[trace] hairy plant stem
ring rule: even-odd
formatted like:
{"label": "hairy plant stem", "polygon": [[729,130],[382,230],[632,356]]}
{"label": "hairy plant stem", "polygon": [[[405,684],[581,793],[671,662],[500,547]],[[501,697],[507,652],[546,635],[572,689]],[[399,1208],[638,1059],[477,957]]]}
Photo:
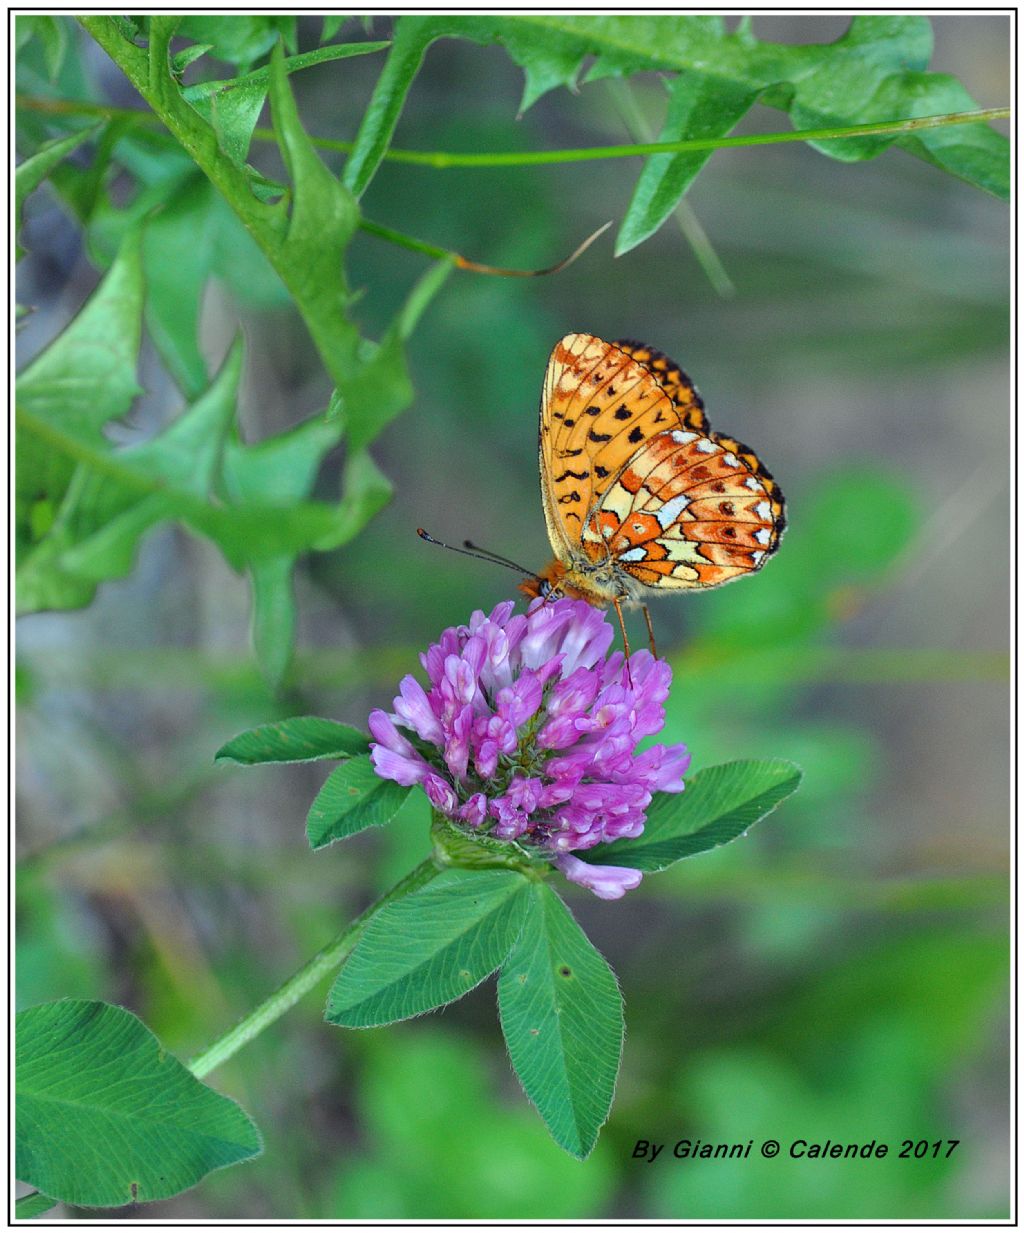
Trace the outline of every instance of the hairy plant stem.
{"label": "hairy plant stem", "polygon": [[202,1078],[230,1058],[274,1022],[339,966],[352,950],[364,926],[382,908],[425,885],[442,871],[432,858],[428,858],[397,883],[394,887],[369,907],[291,977],[236,1025],[189,1061],[188,1068],[198,1078]]}
{"label": "hairy plant stem", "polygon": [[[1008,119],[1012,113],[1008,106],[850,126],[662,142],[653,142],[547,151],[494,152],[466,153],[442,151],[418,151],[389,147],[383,160],[438,168],[551,165],[562,163],[649,155],[759,146],[792,142],[836,140],[855,137],[909,134],[932,128]],[[151,113],[74,101],[17,96],[16,105],[53,114],[76,114],[117,118],[136,118],[143,122],[160,122],[160,117]],[[323,149],[351,153],[355,143],[310,135],[311,144]],[[276,140],[272,129],[255,128],[253,139],[272,142]]]}

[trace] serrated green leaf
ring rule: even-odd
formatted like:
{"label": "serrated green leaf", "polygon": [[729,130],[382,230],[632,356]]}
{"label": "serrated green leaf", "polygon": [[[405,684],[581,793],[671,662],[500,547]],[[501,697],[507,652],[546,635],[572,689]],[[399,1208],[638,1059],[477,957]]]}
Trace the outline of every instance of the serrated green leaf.
{"label": "serrated green leaf", "polygon": [[268,763],[313,761],[327,758],[340,759],[363,755],[368,751],[369,741],[366,735],[353,727],[322,717],[304,716],[262,725],[239,734],[220,748],[215,755],[215,760],[231,760],[247,766]]}
{"label": "serrated green leaf", "polygon": [[454,266],[448,258],[434,263],[417,282],[389,327],[381,344],[372,348],[372,353],[342,390],[338,389],[338,399],[350,451],[360,451],[370,444],[388,424],[412,402],[414,392],[406,367],[405,344],[423,312],[446,281]]}
{"label": "serrated green leaf", "polygon": [[143,257],[147,288],[146,321],[154,343],[177,383],[187,397],[195,399],[206,386],[210,377],[199,346],[199,319],[205,286],[211,272],[215,241],[210,205],[214,190],[205,177],[195,176],[169,193],[161,187],[165,203],[148,218],[144,234]]}
{"label": "serrated green leaf", "polygon": [[84,308],[59,337],[44,350],[16,379],[17,404],[36,416],[84,440],[102,441],[102,425],[126,414],[141,389],[136,380],[136,362],[140,341],[143,292],[139,233],[127,236],[116,261]]}
{"label": "serrated green leaf", "polygon": [[[896,143],[902,149],[1004,200],[1010,200],[1010,163],[1008,138],[987,124],[977,123],[937,128],[918,135],[910,134],[900,137]],[[879,110],[898,111],[901,116],[917,117],[974,110],[977,104],[959,81],[945,73],[907,73],[883,83],[879,93]]]}
{"label": "serrated green leaf", "polygon": [[348,155],[342,173],[342,181],[357,199],[361,197],[377,169],[389,145],[403,107],[405,98],[418,70],[431,39],[420,17],[414,17],[411,24],[402,19],[396,20],[392,45],[359,128],[353,149]]}
{"label": "serrated green leaf", "polygon": [[[460,37],[484,44],[498,42],[525,72],[524,109],[557,85],[574,88],[584,64],[593,56],[586,81],[651,71],[679,73],[688,83],[677,88],[712,99],[717,92],[741,100],[746,94],[791,113],[795,127],[845,126],[918,114],[913,110],[931,50],[931,28],[926,16],[855,15],[846,34],[833,43],[792,46],[758,41],[746,28],[729,33],[721,17],[686,15],[580,15],[568,13],[522,13],[507,16],[405,15],[397,20],[394,41],[344,171],[345,182],[358,197],[365,190],[390,142],[407,94],[429,45],[441,37]],[[987,137],[974,136],[962,146],[940,127],[905,138],[894,135],[815,143],[822,153],[849,161],[873,157],[895,143],[997,194],[1008,174],[1008,143],[986,126]],[[641,235],[640,215],[645,212],[647,225],[670,211],[669,192],[657,171],[651,173],[637,200],[660,196],[658,211],[641,205],[618,244],[622,252]],[[950,110],[969,110],[977,106],[966,93]],[[926,73],[936,103],[943,78]],[[671,135],[679,139],[700,135],[681,124]],[[690,179],[680,173],[684,189]]]}
{"label": "serrated green leaf", "polygon": [[342,267],[343,256],[358,223],[358,208],[351,193],[337,180],[320,159],[300,121],[285,69],[283,52],[278,45],[271,59],[270,98],[275,132],[292,185],[292,202],[285,239],[279,250],[279,260],[290,265],[296,280],[291,289],[302,305],[305,319],[326,367],[340,389],[345,387],[358,365],[358,332],[345,316],[348,295]]}
{"label": "serrated green leaf", "polygon": [[598,845],[586,852],[588,863],[625,866],[649,872],[660,871],[679,860],[733,840],[769,814],[798,788],[803,772],[792,763],[780,759],[735,761],[704,769],[687,778],[685,790],[681,794],[657,793],[649,809],[643,834],[637,838]]}
{"label": "serrated green leaf", "polygon": [[[44,144],[31,156],[18,165],[15,172],[15,235],[21,229],[22,213],[25,200],[46,178],[60,162],[88,137],[95,135],[98,125],[94,124],[63,138],[58,138]],[[19,259],[24,251],[19,244],[17,251]]]}
{"label": "serrated green leaf", "polygon": [[410,789],[377,775],[369,756],[361,755],[352,758],[333,770],[314,800],[307,817],[307,835],[311,848],[316,850],[370,827],[384,825],[392,819],[404,803]]}
{"label": "serrated green leaf", "polygon": [[[657,140],[661,142],[726,136],[757,100],[757,93],[744,84],[695,74],[680,74],[675,80],[665,121]],[[615,256],[623,255],[654,233],[670,215],[711,156],[712,150],[678,154],[652,155],[646,161],[616,239]]]}
{"label": "serrated green leaf", "polygon": [[372,517],[386,505],[392,495],[393,487],[366,451],[360,451],[347,459],[344,470],[343,497],[324,530],[312,543],[318,551],[331,551],[353,539]]}
{"label": "serrated green leaf", "polygon": [[[153,525],[167,518],[186,517],[205,507],[219,465],[224,437],[233,418],[242,358],[240,342],[236,342],[209,391],[154,440],[117,452],[90,446],[88,440],[66,434],[56,439],[66,443],[68,458],[79,462],[45,537],[20,560],[17,578],[19,604],[22,611],[77,606],[88,602],[97,583],[126,574],[132,567],[139,540]],[[53,448],[54,436],[31,437],[45,429],[45,421],[22,415],[22,437],[49,447],[50,456],[61,456]]]}
{"label": "serrated green leaf", "polygon": [[287,670],[295,632],[290,577],[296,555],[311,548],[338,545],[355,535],[390,495],[390,487],[366,456],[356,452],[347,463],[345,491],[337,504],[305,501],[324,454],[341,438],[341,424],[312,419],[293,430],[250,447],[224,437],[233,420],[242,353],[237,345],[208,393],[151,443],[119,450],[93,443],[90,434],[57,430],[25,412],[19,418],[26,441],[39,444],[44,458],[79,462],[78,472],[48,520],[41,518],[42,501],[26,502],[27,525],[47,532],[19,564],[19,601],[22,611],[83,605],[91,600],[96,583],[126,574],[132,567],[140,537],[158,522],[174,518],[214,541],[234,567],[251,571],[253,590],[253,637],[263,670],[275,688]]}
{"label": "serrated green leaf", "polygon": [[77,441],[107,448],[101,426],[126,414],[139,391],[135,371],[141,333],[142,281],[138,233],[128,236],[117,259],[89,301],[63,333],[18,376],[15,389],[19,424],[16,434],[16,510],[19,554],[32,545],[39,528],[53,522],[70,484],[75,465],[71,457],[26,428],[22,413],[38,424]]}
{"label": "serrated green leaf", "polygon": [[172,55],[171,60],[171,70],[174,75],[179,76],[184,73],[185,69],[198,60],[214,48],[212,44],[196,43]]}
{"label": "serrated green leaf", "polygon": [[[252,135],[268,92],[270,81],[270,68],[266,66],[230,80],[203,81],[184,88],[181,95],[214,127],[221,149],[235,164],[242,167],[247,157]],[[372,53],[387,48],[386,42],[333,45],[283,59],[284,69],[288,74],[325,62]]]}
{"label": "serrated green leaf", "polygon": [[172,156],[157,169],[144,162],[135,171],[144,183],[127,206],[116,209],[103,185],[115,144],[120,162],[136,163],[130,152],[138,144],[124,137],[133,130],[127,120],[115,120],[105,130],[89,173],[82,176],[61,175],[60,190],[86,224],[90,256],[99,266],[107,263],[127,236],[141,227],[144,280],[146,288],[145,317],[153,340],[176,382],[188,398],[196,398],[206,387],[209,377],[198,343],[199,317],[206,283],[212,273],[222,273],[214,257],[226,214],[216,207],[217,195],[210,182],[190,163],[182,164]]}
{"label": "serrated green leaf", "polygon": [[619,1066],[624,1030],[621,997],[613,971],[587,938],[557,894],[542,882],[531,886],[531,901],[521,936],[502,968],[498,983],[498,1001],[502,1028],[516,1074],[558,1144],[581,1160],[589,1154],[610,1111]]}
{"label": "serrated green leaf", "polygon": [[41,501],[27,504],[26,517],[48,533],[19,564],[19,600],[23,611],[88,603],[96,583],[130,571],[140,537],[157,522],[173,518],[214,541],[234,567],[252,571],[254,594],[254,638],[265,674],[275,686],[285,674],[291,651],[295,621],[289,578],[296,554],[324,544],[333,546],[353,536],[385,501],[391,490],[370,461],[357,453],[346,466],[346,490],[337,504],[305,501],[324,454],[340,439],[341,425],[314,419],[251,448],[224,437],[233,420],[242,353],[237,345],[208,393],[152,442],[116,451],[54,428],[24,412],[19,419],[26,441],[40,443],[44,457],[80,463],[77,474],[49,522],[40,518]]}
{"label": "serrated green leaf", "polygon": [[[110,362],[91,386],[82,383],[90,364],[80,361],[83,339],[106,356],[112,339],[137,346],[138,322],[131,330],[126,312],[138,312],[142,289],[137,279],[127,295],[122,254],[76,324],[28,369],[19,383],[19,610],[79,607],[91,601],[98,582],[125,575],[132,567],[140,538],[157,523],[174,518],[216,542],[234,568],[251,570],[253,593],[253,637],[262,668],[275,688],[287,673],[296,625],[290,575],[298,552],[333,549],[352,538],[389,499],[392,488],[359,444],[349,448],[341,499],[335,503],[307,501],[323,456],[341,439],[342,423],[314,419],[253,447],[223,439],[233,415],[241,355],[237,353],[205,396],[158,438],[143,446],[115,450],[99,429],[105,420],[125,413],[135,381],[122,394]],[[209,266],[206,221],[213,194],[207,182],[188,179],[173,192],[173,203],[152,218],[146,232],[145,260],[157,272],[149,305],[154,336],[186,388],[201,384],[203,362],[196,346],[197,305]],[[366,432],[374,432],[412,398],[400,345],[450,268],[439,262],[419,282],[393,324],[381,359],[356,364],[345,373],[352,406],[367,417]],[[132,207],[148,212],[168,189],[166,176]],[[126,255],[137,235],[131,230],[122,243]],[[218,406],[212,422],[205,410]]]}
{"label": "serrated green leaf", "polygon": [[501,870],[476,871],[450,870],[420,889],[382,908],[370,919],[332,987],[327,1004],[326,1020],[339,1026],[371,1027],[418,1015],[459,998],[492,973],[506,958],[520,933],[529,900],[527,879],[519,873]]}
{"label": "serrated green leaf", "polygon": [[181,20],[176,34],[209,45],[215,58],[234,64],[247,66],[270,50],[283,35],[294,48],[295,30],[295,17],[264,14],[248,14],[240,13],[209,15],[193,13]]}
{"label": "serrated green leaf", "polygon": [[145,24],[147,19],[142,17],[138,18],[122,15],[113,15],[110,19],[122,37],[131,43],[136,43],[140,35],[144,35],[146,31]]}
{"label": "serrated green leaf", "polygon": [[362,195],[376,171],[392,137],[409,90],[430,44],[442,37],[461,37],[485,44],[498,41],[505,27],[501,18],[409,14],[396,19],[391,47],[342,173],[343,182],[357,198]]}
{"label": "serrated green leaf", "polygon": [[[230,442],[225,459],[224,478],[226,491],[233,501],[243,504],[252,500],[281,504],[278,526],[310,512],[310,507],[296,505],[312,488],[322,456],[339,440],[339,427],[313,419],[293,430],[252,447]],[[281,553],[251,558],[252,528],[240,523],[230,528],[221,520],[218,544],[240,566],[247,561],[252,587],[252,633],[254,648],[263,672],[272,688],[278,688],[286,675],[294,647],[296,615],[292,576],[297,552],[311,545],[320,532],[320,522],[292,546],[284,545]],[[325,523],[331,519],[329,509],[324,508]]]}
{"label": "serrated green leaf", "polygon": [[198,1183],[208,1172],[254,1157],[262,1150],[259,1131],[238,1105],[199,1082],[179,1061],[163,1051],[155,1035],[126,1009],[100,1002],[67,1000],[29,1008],[16,1017],[16,1125],[18,1178],[61,1201],[78,1205],[112,1207],[170,1197]]}

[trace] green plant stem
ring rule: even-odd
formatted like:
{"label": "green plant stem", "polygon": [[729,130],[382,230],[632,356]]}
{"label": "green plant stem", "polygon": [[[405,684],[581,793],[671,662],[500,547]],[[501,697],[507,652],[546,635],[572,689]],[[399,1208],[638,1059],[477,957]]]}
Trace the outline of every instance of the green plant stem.
{"label": "green plant stem", "polygon": [[[360,216],[358,226],[360,230],[397,246],[441,260],[450,260],[459,269],[482,274],[510,277],[532,277],[558,272],[577,258],[601,232],[594,233],[567,258],[550,267],[524,270],[495,267],[469,259],[457,252],[407,234],[364,217]],[[154,112],[101,106],[93,104],[34,98],[21,96],[17,105],[50,114],[73,114],[90,115],[108,119],[127,119],[151,125],[164,123]],[[275,141],[272,130],[262,130],[262,140]],[[314,144],[330,147],[332,143],[313,139]],[[287,191],[282,185],[282,193]]]}
{"label": "green plant stem", "polygon": [[440,246],[416,238],[365,218],[360,218],[360,229],[376,237],[413,251],[418,252],[437,259],[454,259],[457,254]]}
{"label": "green plant stem", "polygon": [[984,122],[1010,117],[1010,108],[994,108],[974,111],[841,127],[728,137],[692,139],[673,142],[652,142],[551,151],[477,153],[425,152],[391,149],[385,157],[394,161],[441,168],[460,167],[493,167],[545,165],[669,153],[679,153],[777,144],[796,141],[819,141],[878,135],[899,135],[950,125]]}
{"label": "green plant stem", "polygon": [[402,879],[389,891],[368,908],[273,993],[236,1025],[189,1061],[188,1068],[198,1078],[202,1078],[230,1058],[280,1017],[340,965],[352,950],[362,929],[372,916],[386,905],[425,885],[441,871],[429,857]]}
{"label": "green plant stem", "polygon": [[[531,166],[649,155],[759,146],[802,141],[820,141],[869,136],[900,135],[944,126],[989,122],[1011,117],[1009,106],[849,126],[664,142],[646,142],[621,145],[550,151],[460,153],[443,151],[416,151],[390,147],[384,156],[385,160],[437,168]],[[17,105],[54,114],[75,114],[114,117],[134,117],[145,122],[159,121],[160,117],[149,113],[85,103],[18,96]],[[350,153],[354,147],[353,142],[311,136],[312,143],[319,148]],[[252,137],[262,141],[275,141],[273,130],[256,127]]]}

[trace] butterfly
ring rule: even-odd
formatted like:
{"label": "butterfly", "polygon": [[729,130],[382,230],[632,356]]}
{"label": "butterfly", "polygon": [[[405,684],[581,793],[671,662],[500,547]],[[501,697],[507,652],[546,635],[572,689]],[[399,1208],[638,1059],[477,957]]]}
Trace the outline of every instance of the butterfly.
{"label": "butterfly", "polygon": [[543,507],[554,560],[519,588],[530,597],[576,597],[599,607],[615,606],[623,632],[622,605],[642,605],[653,645],[653,633],[645,599],[657,594],[681,590],[707,590],[756,572],[777,549],[786,521],[781,490],[754,452],[741,442],[711,430],[694,383],[670,358],[637,341],[606,342],[589,334],[575,333],[565,336],[554,348],[546,370],[540,405],[539,454]]}

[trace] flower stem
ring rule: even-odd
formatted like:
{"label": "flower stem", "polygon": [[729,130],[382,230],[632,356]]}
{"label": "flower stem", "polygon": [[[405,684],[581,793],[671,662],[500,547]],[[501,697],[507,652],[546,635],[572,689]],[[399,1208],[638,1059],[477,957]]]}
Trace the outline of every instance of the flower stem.
{"label": "flower stem", "polygon": [[368,908],[273,993],[236,1025],[189,1061],[188,1068],[197,1078],[202,1078],[231,1057],[273,1023],[340,965],[354,947],[363,928],[370,918],[385,906],[425,885],[442,871],[429,857]]}

